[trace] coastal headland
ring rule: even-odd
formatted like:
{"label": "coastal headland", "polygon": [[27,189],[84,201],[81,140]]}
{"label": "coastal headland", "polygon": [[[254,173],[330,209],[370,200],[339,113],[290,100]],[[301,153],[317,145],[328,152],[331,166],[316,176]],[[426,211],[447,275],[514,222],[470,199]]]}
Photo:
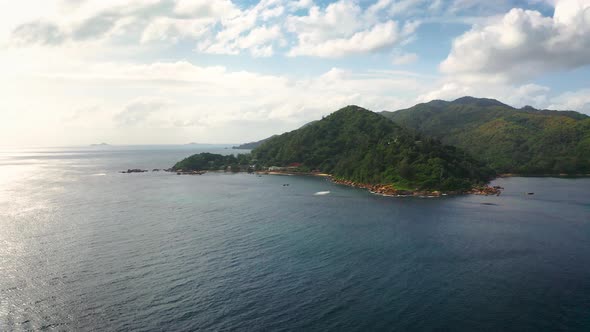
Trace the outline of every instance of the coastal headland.
{"label": "coastal headland", "polygon": [[[373,194],[391,197],[440,197],[452,195],[462,195],[466,194],[492,196],[499,196],[504,188],[497,186],[484,185],[476,186],[468,190],[443,191],[437,190],[403,189],[397,188],[391,184],[375,184],[363,183],[339,178],[327,173],[317,172],[311,172],[268,170],[253,171],[228,171],[231,173],[248,173],[260,175],[304,176],[313,176],[326,178],[333,183],[354,188],[364,189]],[[209,172],[218,173],[227,173],[227,170],[213,170],[205,171],[187,170],[168,168],[170,169],[163,169],[163,171],[180,175],[202,175]],[[119,173],[140,173],[147,172],[147,169],[135,172],[133,168],[132,171],[123,171]],[[159,171],[159,169],[154,169],[153,172]]]}

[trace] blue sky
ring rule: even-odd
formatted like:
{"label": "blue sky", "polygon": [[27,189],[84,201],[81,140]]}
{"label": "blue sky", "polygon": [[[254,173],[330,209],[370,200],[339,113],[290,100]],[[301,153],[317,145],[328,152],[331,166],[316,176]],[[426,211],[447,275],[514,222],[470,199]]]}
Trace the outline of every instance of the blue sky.
{"label": "blue sky", "polygon": [[258,139],[289,130],[350,104],[356,104],[372,110],[395,110],[433,99],[451,100],[466,95],[494,98],[517,107],[531,105],[538,108],[571,109],[590,114],[590,87],[587,82],[590,72],[590,0],[509,0],[487,1],[462,0],[144,0],[25,0],[0,4],[0,68],[4,74],[0,81],[5,97],[0,100],[4,120],[0,125],[0,139],[4,145],[80,145],[104,141],[115,144],[183,143],[193,141],[208,143],[233,143]]}

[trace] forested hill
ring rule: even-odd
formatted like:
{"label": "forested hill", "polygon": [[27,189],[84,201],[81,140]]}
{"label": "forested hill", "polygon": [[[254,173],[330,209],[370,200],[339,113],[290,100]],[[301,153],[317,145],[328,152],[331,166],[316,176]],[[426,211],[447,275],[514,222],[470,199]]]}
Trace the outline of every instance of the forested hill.
{"label": "forested hill", "polygon": [[348,106],[320,120],[293,131],[269,139],[252,152],[254,158],[261,164],[267,166],[286,166],[294,163],[307,170],[317,170],[328,173],[340,178],[365,183],[385,183],[392,184],[398,188],[415,189],[447,190],[466,189],[488,181],[493,174],[490,170],[459,149],[443,145],[436,140],[413,134],[378,114],[356,106]]}
{"label": "forested hill", "polygon": [[571,111],[538,110],[528,106],[521,109],[517,109],[492,99],[484,99],[464,97],[451,102],[436,100],[395,112],[382,112],[381,114],[398,124],[428,136],[440,139],[443,143],[455,146],[465,150],[500,173],[543,174],[590,174],[590,118],[586,115]]}
{"label": "forested hill", "polygon": [[[257,148],[259,146],[269,139],[279,135],[273,135],[273,136],[257,141],[245,143],[237,146],[233,146],[232,149],[249,149],[249,150]],[[318,120],[307,123],[305,124],[300,128],[303,128],[312,124],[316,122]]]}
{"label": "forested hill", "polygon": [[269,139],[277,135],[273,135],[272,137],[266,138],[259,141],[245,143],[237,146],[233,146],[232,149],[243,149],[250,150],[255,148],[259,146]]}

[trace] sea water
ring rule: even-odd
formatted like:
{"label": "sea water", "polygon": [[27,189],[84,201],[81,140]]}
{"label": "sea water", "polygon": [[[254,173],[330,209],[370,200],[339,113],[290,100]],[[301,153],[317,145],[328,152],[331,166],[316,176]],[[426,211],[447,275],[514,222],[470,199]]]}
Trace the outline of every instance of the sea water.
{"label": "sea water", "polygon": [[[524,331],[590,331],[590,179],[506,178],[493,182],[506,188],[500,196],[462,196],[438,198],[396,198],[375,196],[366,191],[337,185],[319,177],[210,173],[192,176],[150,171],[154,168],[167,168],[188,155],[200,152],[235,153],[226,146],[181,146],[101,147],[3,150],[0,154],[0,331],[40,330],[111,331],[191,331],[195,330],[284,331],[367,331],[371,330],[428,331]],[[129,168],[145,168],[151,172],[134,174],[118,173]]]}

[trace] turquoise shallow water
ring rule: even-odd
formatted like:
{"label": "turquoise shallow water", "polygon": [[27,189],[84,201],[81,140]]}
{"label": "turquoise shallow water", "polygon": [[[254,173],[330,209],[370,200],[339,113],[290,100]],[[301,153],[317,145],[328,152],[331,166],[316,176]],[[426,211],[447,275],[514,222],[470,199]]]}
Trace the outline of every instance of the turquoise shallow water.
{"label": "turquoise shallow water", "polygon": [[[23,330],[187,331],[191,330],[346,331],[386,330],[511,331],[569,330],[586,332],[590,327],[590,179],[510,178],[495,181],[507,189],[500,197],[465,196],[430,199],[380,197],[312,177],[209,174],[201,176],[178,176],[166,173],[118,174],[119,170],[130,168],[163,168],[196,151],[231,152],[222,146],[145,147],[37,149],[0,151],[0,331]],[[328,195],[313,195],[326,190]]]}

